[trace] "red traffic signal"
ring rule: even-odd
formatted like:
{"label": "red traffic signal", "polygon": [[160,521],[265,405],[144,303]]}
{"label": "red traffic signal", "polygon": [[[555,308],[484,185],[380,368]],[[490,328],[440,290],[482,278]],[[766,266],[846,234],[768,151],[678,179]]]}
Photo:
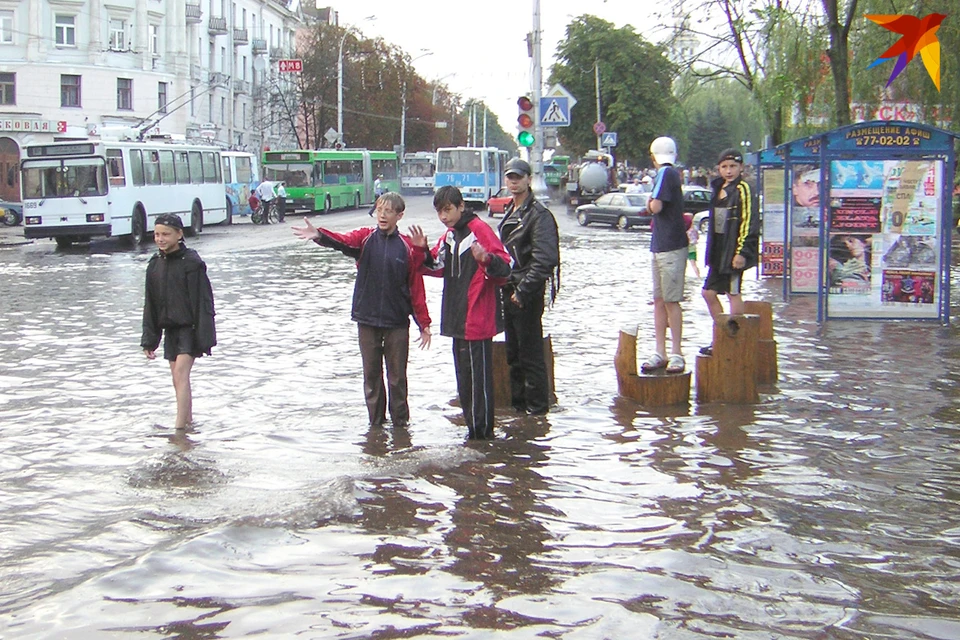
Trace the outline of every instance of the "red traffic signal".
{"label": "red traffic signal", "polygon": [[533,106],[532,100],[528,96],[523,96],[518,99],[517,103],[521,111],[527,111],[532,110]]}

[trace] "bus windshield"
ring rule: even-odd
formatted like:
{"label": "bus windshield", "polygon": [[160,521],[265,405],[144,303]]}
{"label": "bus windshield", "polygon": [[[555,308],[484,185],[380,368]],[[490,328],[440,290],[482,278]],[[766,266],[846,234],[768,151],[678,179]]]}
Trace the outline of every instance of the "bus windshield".
{"label": "bus windshield", "polygon": [[24,162],[22,169],[22,190],[24,198],[56,198],[94,196],[103,196],[107,194],[107,180],[104,160],[100,158],[87,158],[83,159],[67,159],[58,161]]}
{"label": "bus windshield", "polygon": [[406,160],[401,166],[401,173],[402,177],[428,177],[432,176],[434,172],[434,168],[432,163],[426,160],[419,161],[415,160]]}
{"label": "bus windshield", "polygon": [[309,164],[265,164],[264,169],[265,179],[276,182],[283,181],[287,187],[307,187],[313,185],[313,166]]}
{"label": "bus windshield", "polygon": [[482,171],[482,163],[481,152],[477,150],[444,150],[439,152],[438,159],[438,166],[440,171],[455,173],[478,173]]}

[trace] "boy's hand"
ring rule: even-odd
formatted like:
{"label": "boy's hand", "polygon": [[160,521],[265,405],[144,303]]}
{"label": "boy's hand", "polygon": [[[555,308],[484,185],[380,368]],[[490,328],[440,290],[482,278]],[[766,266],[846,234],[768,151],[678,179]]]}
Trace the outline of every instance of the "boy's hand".
{"label": "boy's hand", "polygon": [[417,342],[420,349],[429,349],[431,342],[431,330],[429,326],[427,326],[420,329],[420,336]]}
{"label": "boy's hand", "polygon": [[413,245],[424,249],[428,249],[428,240],[421,227],[417,225],[409,227],[410,238]]}
{"label": "boy's hand", "polygon": [[144,349],[143,351],[148,360],[154,360],[156,357],[155,352],[154,350]]}
{"label": "boy's hand", "polygon": [[292,227],[294,234],[298,237],[305,240],[313,240],[320,237],[320,233],[306,218],[302,218],[306,227]]}
{"label": "boy's hand", "polygon": [[476,261],[480,264],[484,265],[488,264],[490,258],[490,254],[478,243],[476,242],[471,245],[471,252]]}
{"label": "boy's hand", "polygon": [[739,254],[738,254],[733,257],[732,265],[734,269],[741,270],[745,267],[746,261],[745,257]]}

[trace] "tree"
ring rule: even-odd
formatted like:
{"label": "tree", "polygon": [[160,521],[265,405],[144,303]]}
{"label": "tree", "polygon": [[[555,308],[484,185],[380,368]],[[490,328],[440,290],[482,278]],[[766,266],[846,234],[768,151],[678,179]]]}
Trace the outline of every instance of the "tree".
{"label": "tree", "polygon": [[575,19],[567,26],[565,39],[559,44],[556,63],[551,70],[549,82],[562,84],[577,98],[578,104],[571,112],[571,125],[560,132],[564,147],[576,154],[581,154],[596,145],[596,136],[592,128],[597,116],[595,109],[595,68],[599,75],[602,116],[608,130],[619,132],[617,156],[635,162],[647,162],[649,144],[656,136],[672,134],[679,124],[676,98],[671,90],[675,68],[663,54],[662,49],[651,44],[633,31],[632,27],[615,28],[613,24],[593,16],[584,15]]}
{"label": "tree", "polygon": [[849,34],[856,12],[858,0],[822,0],[823,7],[826,14],[826,24],[829,34],[829,47],[827,52],[830,62],[834,86],[834,95],[835,111],[833,125],[836,127],[851,124],[850,105],[849,74]]}

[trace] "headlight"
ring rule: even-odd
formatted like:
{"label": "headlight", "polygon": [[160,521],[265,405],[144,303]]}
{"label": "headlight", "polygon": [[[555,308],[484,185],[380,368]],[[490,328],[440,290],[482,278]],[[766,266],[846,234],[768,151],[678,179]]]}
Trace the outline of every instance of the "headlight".
{"label": "headlight", "polygon": [[86,214],[86,221],[91,223],[96,222],[104,222],[104,214]]}
{"label": "headlight", "polygon": [[25,218],[25,225],[40,225],[42,220],[41,216],[30,216]]}

